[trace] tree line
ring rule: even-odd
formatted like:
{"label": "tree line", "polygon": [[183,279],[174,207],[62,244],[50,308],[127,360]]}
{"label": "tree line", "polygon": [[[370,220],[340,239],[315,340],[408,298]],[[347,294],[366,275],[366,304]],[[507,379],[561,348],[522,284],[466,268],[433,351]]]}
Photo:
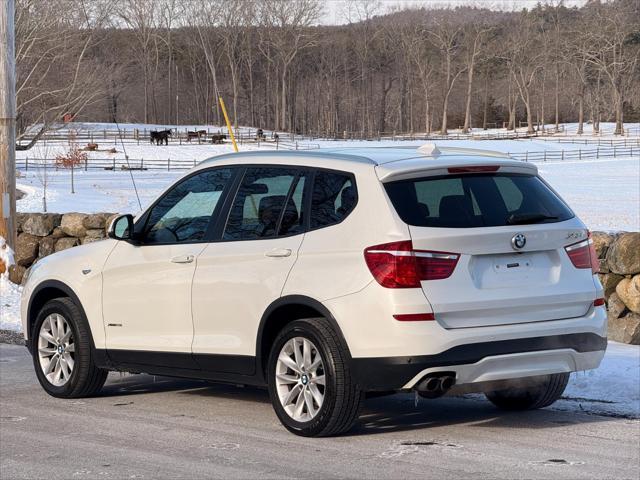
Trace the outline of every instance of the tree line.
{"label": "tree line", "polygon": [[588,121],[597,133],[601,121],[616,121],[616,133],[623,134],[623,122],[640,121],[640,3],[635,0],[589,1],[581,7],[568,7],[560,0],[526,10],[505,12],[479,8],[411,8],[383,11],[381,2],[370,0],[346,0],[343,25],[318,25],[325,5],[318,0],[16,0],[16,52],[19,137],[30,125],[39,124],[41,133],[64,117],[77,120],[185,124],[223,124],[216,98],[223,95],[235,124],[324,136],[341,136],[346,132],[371,138],[380,132],[438,132],[445,135],[450,128],[475,129],[504,125],[511,130],[522,124],[530,131],[563,122],[578,122],[580,134]]}

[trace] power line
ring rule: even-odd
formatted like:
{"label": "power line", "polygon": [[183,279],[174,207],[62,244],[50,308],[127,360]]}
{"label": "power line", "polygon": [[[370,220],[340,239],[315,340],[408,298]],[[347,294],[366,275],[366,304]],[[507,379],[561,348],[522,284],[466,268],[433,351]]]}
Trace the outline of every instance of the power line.
{"label": "power line", "polygon": [[127,154],[123,139],[122,132],[119,126],[119,124],[114,117],[114,122],[116,126],[121,143],[123,151],[127,165],[127,169],[129,170],[130,176],[134,190],[140,210],[142,210],[142,206],[133,174],[131,167],[129,163],[129,158]]}

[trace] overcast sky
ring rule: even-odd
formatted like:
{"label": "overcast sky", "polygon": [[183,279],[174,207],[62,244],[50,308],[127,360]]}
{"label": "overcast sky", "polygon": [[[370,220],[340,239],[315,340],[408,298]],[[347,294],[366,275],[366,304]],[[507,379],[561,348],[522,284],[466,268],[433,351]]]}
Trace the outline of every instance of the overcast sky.
{"label": "overcast sky", "polygon": [[[559,0],[380,0],[382,14],[392,9],[407,7],[422,7],[431,8],[444,7],[469,6],[499,10],[516,10],[533,7],[538,3],[552,3],[557,4]],[[343,24],[348,23],[348,18],[345,6],[349,0],[325,0],[326,4],[322,23],[329,24]],[[585,0],[564,0],[565,6],[580,6],[587,2]]]}

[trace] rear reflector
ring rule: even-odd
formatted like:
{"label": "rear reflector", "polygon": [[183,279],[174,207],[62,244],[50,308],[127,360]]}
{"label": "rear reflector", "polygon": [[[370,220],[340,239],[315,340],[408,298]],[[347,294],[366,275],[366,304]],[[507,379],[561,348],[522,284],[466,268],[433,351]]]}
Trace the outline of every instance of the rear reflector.
{"label": "rear reflector", "polygon": [[573,265],[577,268],[582,269],[591,268],[593,273],[598,273],[600,267],[590,231],[588,234],[588,238],[580,242],[564,247]]}
{"label": "rear reflector", "polygon": [[387,288],[420,288],[420,281],[444,279],[452,275],[459,258],[459,254],[444,252],[414,250],[411,241],[400,241],[369,247],[364,251],[365,260],[370,271],[379,284]]}
{"label": "rear reflector", "polygon": [[603,298],[599,298],[595,300],[594,300],[593,304],[595,307],[600,306],[606,305],[605,304],[605,299]]}
{"label": "rear reflector", "polygon": [[397,314],[392,316],[399,321],[432,321],[436,319],[433,313],[421,313],[419,314]]}
{"label": "rear reflector", "polygon": [[470,166],[466,167],[452,167],[448,168],[448,173],[452,174],[471,173],[482,173],[495,172],[499,170],[500,166]]}

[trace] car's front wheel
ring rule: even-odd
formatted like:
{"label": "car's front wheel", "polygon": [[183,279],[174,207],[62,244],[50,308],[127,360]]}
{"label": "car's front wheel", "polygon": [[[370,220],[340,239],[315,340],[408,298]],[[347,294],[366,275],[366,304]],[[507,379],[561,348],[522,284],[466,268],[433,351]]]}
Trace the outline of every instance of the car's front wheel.
{"label": "car's front wheel", "polygon": [[271,401],[278,417],[285,427],[292,432],[304,436],[322,436],[337,435],[350,429],[357,418],[364,395],[355,383],[350,371],[348,357],[340,339],[324,319],[313,318],[294,321],[285,327],[278,335],[271,350],[267,371]]}
{"label": "car's front wheel", "polygon": [[525,378],[514,381],[514,386],[509,388],[485,393],[486,397],[497,407],[504,410],[526,410],[543,408],[552,404],[561,397],[567,385],[569,378],[569,373],[561,373],[557,374],[552,374],[539,377]]}
{"label": "car's front wheel", "polygon": [[105,383],[109,371],[96,367],[92,354],[89,327],[80,310],[69,298],[59,298],[47,302],[38,314],[32,333],[31,344],[35,369],[38,380],[47,393],[56,397],[69,398],[90,396],[96,394]]}

